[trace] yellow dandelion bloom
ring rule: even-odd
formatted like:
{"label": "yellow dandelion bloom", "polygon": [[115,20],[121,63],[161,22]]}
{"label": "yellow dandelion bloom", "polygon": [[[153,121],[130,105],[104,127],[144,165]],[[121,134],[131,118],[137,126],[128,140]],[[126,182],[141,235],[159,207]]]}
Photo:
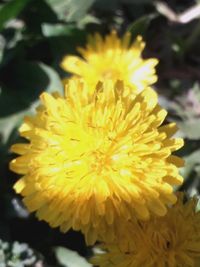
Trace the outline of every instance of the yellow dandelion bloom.
{"label": "yellow dandelion bloom", "polygon": [[134,222],[127,224],[125,229],[123,229],[124,233],[126,231],[125,235],[117,237],[121,239],[126,238],[126,242],[129,238],[129,244],[125,247],[120,247],[118,243],[105,244],[101,247],[105,248],[105,253],[97,254],[92,260],[95,266],[106,267],[185,267],[199,267],[200,261],[200,212],[196,212],[197,198],[193,198],[186,202],[182,200],[184,195],[180,194],[177,203],[169,209],[167,214],[164,217],[154,218],[147,222]]}
{"label": "yellow dandelion bloom", "polygon": [[53,227],[59,226],[64,232],[71,228],[82,231],[85,235],[87,243],[91,244],[104,235],[112,239],[119,222],[135,216],[144,219],[149,219],[151,212],[161,217],[167,212],[165,204],[176,202],[176,197],[173,193],[172,185],[182,184],[182,178],[178,173],[178,167],[182,165],[182,160],[170,154],[183,145],[183,139],[172,139],[171,137],[177,129],[175,123],[160,126],[168,113],[157,104],[157,94],[151,89],[146,89],[137,95],[125,94],[123,83],[118,81],[115,85],[112,81],[98,84],[93,94],[88,93],[87,83],[76,80],[70,80],[66,87],[65,96],[43,93],[41,97],[41,104],[37,109],[37,114],[32,117],[26,117],[24,123],[20,129],[20,135],[30,142],[22,144],[16,144],[12,146],[12,151],[21,155],[12,161],[10,165],[11,170],[24,176],[14,185],[16,192],[23,195],[25,204],[30,211],[35,211],[38,218],[46,221]]}
{"label": "yellow dandelion bloom", "polygon": [[145,46],[141,36],[138,36],[133,44],[131,44],[131,35],[128,31],[121,40],[118,36],[116,32],[113,31],[103,39],[98,33],[93,36],[90,36],[86,48],[77,48],[83,58],[76,56],[67,56],[62,60],[61,67],[65,70],[74,74],[79,77],[82,77],[93,89],[99,80],[103,81],[106,79],[111,79],[115,81],[122,80],[128,84],[134,86],[136,90],[140,91],[157,81],[157,77],[155,73],[155,67],[159,61],[155,58],[143,59],[141,55]]}

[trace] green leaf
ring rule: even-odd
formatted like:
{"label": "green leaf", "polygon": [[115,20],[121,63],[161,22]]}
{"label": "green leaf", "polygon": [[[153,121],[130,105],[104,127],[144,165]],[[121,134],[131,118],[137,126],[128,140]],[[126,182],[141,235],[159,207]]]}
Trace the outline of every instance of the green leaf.
{"label": "green leaf", "polygon": [[99,24],[100,26],[101,22],[100,19],[99,19],[96,17],[90,14],[86,14],[88,15],[85,15],[82,19],[78,21],[78,28],[82,29],[86,27],[87,24]]}
{"label": "green leaf", "polygon": [[17,69],[12,77],[12,84],[9,85],[13,87],[11,89],[5,87],[1,88],[0,101],[0,131],[2,143],[6,143],[14,129],[18,127],[21,123],[24,116],[28,113],[33,113],[35,109],[39,102],[39,94],[45,91],[50,93],[56,91],[63,93],[63,87],[60,79],[57,73],[50,67],[42,63],[22,63],[18,65]]}
{"label": "green leaf", "polygon": [[16,18],[19,14],[31,0],[12,0],[5,4],[4,4],[0,10],[0,31],[2,30],[6,22],[11,19]]}
{"label": "green leaf", "polygon": [[23,118],[29,111],[29,109],[28,109],[21,112],[8,116],[4,118],[0,119],[0,130],[1,142],[3,145],[7,144],[11,134],[16,128],[18,128],[21,123]]}
{"label": "green leaf", "polygon": [[131,4],[143,5],[146,4],[154,4],[152,2],[154,1],[151,0],[123,0],[124,3]]}
{"label": "green leaf", "polygon": [[189,177],[189,176],[193,170],[199,166],[200,164],[200,149],[199,149],[185,157],[184,158],[185,162],[185,166],[182,168],[181,169],[181,173],[185,178]]}
{"label": "green leaf", "polygon": [[195,210],[196,212],[200,212],[200,199],[198,199],[197,205]]}
{"label": "green leaf", "polygon": [[64,36],[69,35],[75,30],[74,26],[70,25],[62,24],[55,24],[43,23],[42,26],[42,32],[45,37],[51,37]]}
{"label": "green leaf", "polygon": [[0,35],[0,65],[3,59],[4,53],[4,52],[6,45],[6,41],[3,35]]}
{"label": "green leaf", "polygon": [[141,17],[135,21],[128,27],[127,31],[130,31],[133,37],[136,37],[138,35],[144,35],[150,24],[152,20],[156,18],[157,16],[157,14],[149,14],[151,15],[146,15],[142,17]]}
{"label": "green leaf", "polygon": [[[69,33],[68,30],[63,29],[63,36],[61,33],[61,29],[57,30],[60,32],[55,33],[53,29],[54,28],[46,28],[46,35],[49,35],[48,39],[50,50],[51,48],[51,53],[54,59],[54,66],[59,74],[61,75],[59,76],[65,77],[66,73],[61,69],[60,65],[61,61],[65,55],[69,54],[73,54],[77,53],[76,48],[80,46],[85,46],[86,35],[86,31],[77,29],[78,28],[70,29]],[[56,36],[57,34],[61,34],[60,36]]]}
{"label": "green leaf", "polygon": [[55,253],[58,263],[62,265],[62,266],[69,267],[91,267],[93,266],[84,259],[86,258],[81,257],[77,252],[67,249],[63,247],[56,247],[55,249]]}
{"label": "green leaf", "polygon": [[[199,165],[198,165],[194,168],[197,173],[200,174],[200,165]],[[198,163],[200,164],[200,162]]]}
{"label": "green leaf", "polygon": [[200,119],[192,119],[194,120],[177,121],[178,126],[180,130],[182,133],[183,137],[188,138],[193,140],[197,140],[200,139]]}
{"label": "green leaf", "polygon": [[17,83],[26,95],[30,97],[32,91],[34,91],[33,93],[38,99],[38,93],[45,91],[50,93],[56,91],[63,92],[63,88],[62,83],[59,76],[58,75],[55,71],[55,70],[41,62],[36,62],[38,63],[23,63],[19,65],[18,65],[17,69],[16,74],[19,79],[19,82]]}
{"label": "green leaf", "polygon": [[7,86],[1,88],[0,101],[0,117],[5,117],[14,113],[22,111],[28,108],[33,104],[38,102],[39,96],[43,91],[50,92],[58,91],[63,93],[63,87],[60,79],[57,73],[53,69],[46,65],[42,63],[29,63],[25,62],[23,63],[19,63],[16,67],[15,71],[11,74],[12,78]]}
{"label": "green leaf", "polygon": [[113,12],[113,10],[116,10],[120,8],[120,0],[108,0],[110,1],[104,0],[96,0],[95,3],[95,8],[98,10],[100,10],[104,12]]}
{"label": "green leaf", "polygon": [[45,0],[47,4],[49,4],[54,11],[57,15],[57,16],[60,20],[71,21],[78,21],[84,17],[88,10],[92,5],[94,1],[95,0]]}

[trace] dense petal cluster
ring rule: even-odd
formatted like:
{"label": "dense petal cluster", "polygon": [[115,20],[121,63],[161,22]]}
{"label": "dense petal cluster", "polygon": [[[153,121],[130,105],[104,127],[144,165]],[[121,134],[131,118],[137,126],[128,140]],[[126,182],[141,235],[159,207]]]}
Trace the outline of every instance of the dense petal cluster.
{"label": "dense petal cluster", "polygon": [[98,255],[92,260],[95,266],[106,267],[184,267],[200,267],[200,212],[196,212],[197,199],[194,198],[186,202],[183,201],[183,195],[179,195],[178,202],[168,210],[168,212],[164,217],[154,218],[147,222],[134,222],[126,225],[125,231],[127,240],[129,239],[129,244],[124,247],[120,246],[117,242],[108,244],[107,242],[103,248],[105,249],[105,253]]}
{"label": "dense petal cluster", "polygon": [[98,81],[103,81],[106,79],[111,79],[114,81],[119,80],[123,80],[125,83],[133,85],[135,90],[139,91],[156,82],[157,81],[157,77],[155,73],[155,67],[159,61],[155,58],[147,59],[142,59],[142,53],[145,46],[141,36],[138,36],[133,44],[131,44],[131,37],[130,33],[126,33],[122,39],[120,39],[115,31],[113,31],[103,39],[98,33],[93,36],[90,36],[86,48],[77,48],[83,58],[76,56],[65,56],[61,64],[63,69],[76,75],[83,78],[93,89]]}
{"label": "dense petal cluster", "polygon": [[25,143],[12,145],[12,151],[21,155],[11,162],[10,167],[13,171],[24,176],[15,185],[16,192],[22,194],[24,202],[30,211],[35,211],[38,218],[46,221],[53,227],[59,227],[63,232],[71,228],[82,231],[85,235],[88,244],[94,243],[98,238],[107,237],[111,240],[114,238],[116,229],[120,225],[120,221],[124,222],[134,217],[146,220],[153,214],[163,216],[167,213],[166,204],[176,203],[176,197],[173,192],[172,185],[182,184],[182,178],[178,173],[178,167],[183,163],[181,159],[170,154],[183,145],[183,140],[170,138],[177,130],[175,123],[162,126],[167,113],[157,103],[157,94],[151,89],[146,89],[137,95],[127,94],[122,82],[114,83],[110,81],[98,84],[93,94],[89,93],[87,83],[77,80],[70,80],[66,87],[65,96],[43,93],[41,97],[41,104],[37,109],[37,115],[26,117],[24,123],[20,129],[20,135],[29,141]]}

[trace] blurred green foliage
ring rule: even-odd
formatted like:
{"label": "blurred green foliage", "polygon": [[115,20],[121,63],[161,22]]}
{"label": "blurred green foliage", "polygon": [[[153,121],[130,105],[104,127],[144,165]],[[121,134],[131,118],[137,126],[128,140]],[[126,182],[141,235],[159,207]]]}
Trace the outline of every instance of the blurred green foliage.
{"label": "blurred green foliage", "polygon": [[[56,229],[50,229],[46,223],[38,222],[33,215],[29,214],[21,202],[20,197],[16,196],[12,189],[13,184],[17,177],[8,170],[8,163],[12,156],[9,149],[11,144],[15,143],[19,138],[17,130],[25,114],[32,113],[38,103],[38,96],[43,91],[58,91],[62,92],[63,88],[61,80],[67,76],[58,65],[65,54],[76,53],[76,47],[85,44],[87,34],[98,31],[105,34],[114,28],[122,35],[127,29],[131,31],[133,38],[139,34],[143,35],[147,45],[143,57],[157,57],[160,63],[157,69],[159,80],[155,86],[160,98],[160,102],[169,112],[168,121],[175,120],[180,128],[179,135],[185,137],[185,146],[179,153],[186,159],[186,165],[181,171],[185,179],[185,184],[179,189],[194,194],[199,194],[200,190],[200,58],[200,19],[193,19],[187,23],[174,22],[166,15],[160,14],[155,1],[149,0],[29,0],[5,0],[0,2],[0,141],[1,145],[0,150],[1,161],[0,168],[1,175],[0,192],[0,238],[11,242],[15,240],[28,243],[32,247],[45,256],[45,263],[41,261],[39,266],[60,266],[75,267],[82,266],[87,267],[91,266],[80,255],[87,258],[91,252],[85,245],[83,238],[79,233],[71,232],[67,234],[62,234]],[[196,5],[198,1],[188,0],[166,1],[171,9],[179,14]],[[0,247],[0,258],[2,252]],[[73,251],[77,251],[79,255]]]}
{"label": "blurred green foliage", "polygon": [[16,242],[10,243],[1,241],[0,239],[0,266],[3,267],[24,267],[28,266],[33,267],[40,263],[42,264],[42,260],[39,255],[30,248],[27,244]]}

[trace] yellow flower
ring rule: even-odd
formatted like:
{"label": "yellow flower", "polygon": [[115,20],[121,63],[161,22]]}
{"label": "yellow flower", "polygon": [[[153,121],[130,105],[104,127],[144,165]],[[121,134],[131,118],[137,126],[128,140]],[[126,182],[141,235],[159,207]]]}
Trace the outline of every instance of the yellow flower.
{"label": "yellow flower", "polygon": [[66,87],[65,97],[55,94],[51,95],[44,92],[41,96],[41,103],[35,116],[26,118],[20,129],[20,135],[24,137],[30,142],[22,144],[16,144],[12,146],[12,151],[21,155],[10,163],[11,170],[24,176],[14,185],[16,192],[23,195],[25,204],[30,211],[37,211],[36,215],[41,220],[45,220],[53,227],[59,226],[62,231],[66,232],[70,228],[81,231],[85,234],[87,243],[92,244],[99,238],[106,236],[111,240],[115,235],[115,230],[118,226],[120,221],[125,221],[135,216],[144,219],[149,219],[151,212],[161,217],[167,212],[165,204],[174,203],[176,199],[172,189],[172,185],[182,184],[182,178],[178,173],[178,166],[182,166],[182,160],[170,154],[183,145],[183,139],[170,139],[176,130],[176,125],[172,123],[164,126],[160,126],[168,113],[157,104],[157,94],[151,89],[146,89],[136,96],[132,94],[125,94],[123,83],[118,81],[115,85],[112,81],[98,84],[93,94],[88,93],[87,83],[76,80],[70,80]]}
{"label": "yellow flower", "polygon": [[98,81],[103,81],[106,79],[111,79],[115,81],[122,80],[128,84],[134,86],[136,90],[140,91],[157,81],[157,77],[155,73],[155,67],[159,61],[155,58],[147,59],[143,59],[141,55],[145,46],[141,36],[138,36],[133,44],[130,43],[131,35],[129,32],[125,34],[123,38],[120,40],[115,31],[113,31],[103,39],[98,33],[93,36],[90,36],[86,48],[77,48],[83,58],[83,59],[77,56],[65,56],[60,66],[65,70],[83,78],[91,87],[92,90]]}
{"label": "yellow flower", "polygon": [[121,248],[118,242],[102,245],[106,252],[95,256],[92,260],[95,266],[106,267],[185,267],[199,267],[200,259],[200,212],[196,212],[197,199],[193,198],[186,202],[182,200],[184,195],[180,194],[177,203],[173,206],[169,208],[168,212],[164,217],[154,218],[147,222],[132,222],[123,229],[125,235],[118,236],[119,240],[125,238],[128,245]]}

